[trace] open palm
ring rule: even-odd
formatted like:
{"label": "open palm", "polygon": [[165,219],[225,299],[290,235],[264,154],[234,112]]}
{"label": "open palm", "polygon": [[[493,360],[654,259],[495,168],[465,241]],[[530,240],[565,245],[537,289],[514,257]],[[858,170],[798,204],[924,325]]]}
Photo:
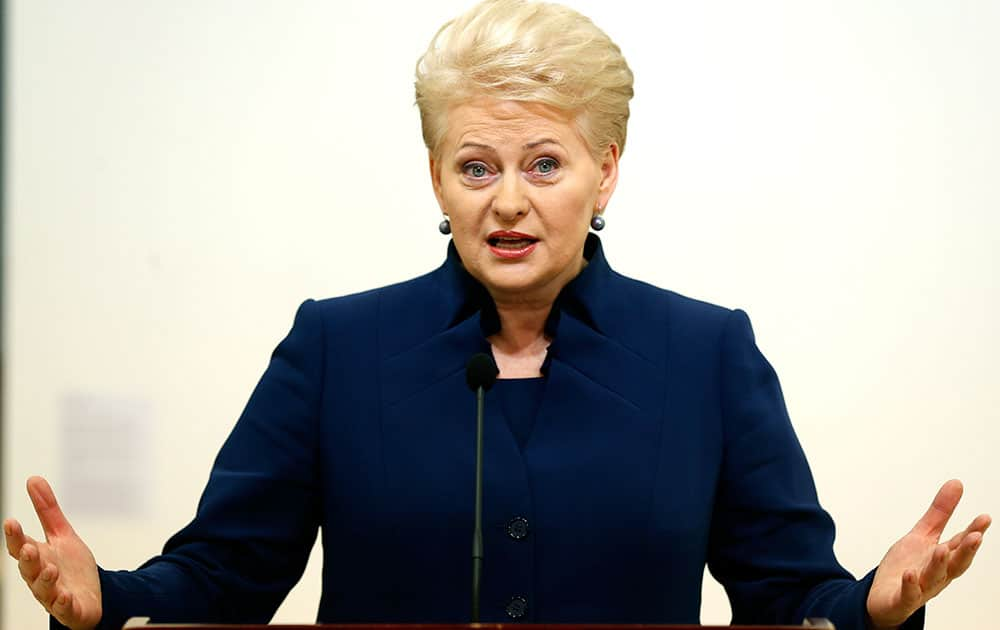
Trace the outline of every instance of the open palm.
{"label": "open palm", "polygon": [[868,614],[875,628],[892,628],[898,626],[929,600],[938,594],[969,567],[982,542],[984,533],[991,523],[990,517],[984,514],[975,518],[966,529],[945,542],[940,542],[940,538],[962,495],[963,487],[957,479],[945,483],[938,492],[930,508],[911,530],[891,547],[878,567],[867,602]]}
{"label": "open palm", "polygon": [[25,535],[19,522],[13,519],[4,520],[3,526],[8,553],[18,561],[19,571],[35,597],[59,622],[73,630],[92,630],[100,620],[102,613],[100,585],[96,562],[90,550],[73,529],[59,507],[54,494],[46,480],[40,477],[31,477],[27,483],[28,492],[44,532],[45,542],[39,541]]}

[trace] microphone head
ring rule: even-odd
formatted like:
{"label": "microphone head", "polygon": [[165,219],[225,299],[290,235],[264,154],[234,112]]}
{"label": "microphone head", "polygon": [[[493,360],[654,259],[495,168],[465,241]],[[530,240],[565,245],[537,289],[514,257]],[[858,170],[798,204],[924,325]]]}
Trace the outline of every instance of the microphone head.
{"label": "microphone head", "polygon": [[471,390],[475,391],[481,386],[486,392],[491,388],[497,378],[499,371],[493,359],[489,354],[483,353],[477,353],[470,358],[466,367],[466,377],[467,383]]}

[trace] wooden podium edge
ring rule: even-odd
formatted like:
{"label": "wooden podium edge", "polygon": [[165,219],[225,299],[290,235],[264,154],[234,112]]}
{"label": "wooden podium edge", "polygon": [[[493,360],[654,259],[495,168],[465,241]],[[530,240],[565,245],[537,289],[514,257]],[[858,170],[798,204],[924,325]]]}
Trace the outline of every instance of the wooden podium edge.
{"label": "wooden podium edge", "polygon": [[803,624],[796,626],[791,625],[721,626],[644,624],[587,624],[559,623],[543,624],[501,623],[440,624],[428,623],[398,624],[376,624],[370,623],[348,624],[293,624],[289,625],[231,624],[151,624],[149,618],[136,617],[128,620],[122,630],[160,630],[550,630],[554,629],[561,630],[796,630],[806,627],[819,628],[825,630],[835,630],[834,624],[825,619],[812,618],[804,620]]}

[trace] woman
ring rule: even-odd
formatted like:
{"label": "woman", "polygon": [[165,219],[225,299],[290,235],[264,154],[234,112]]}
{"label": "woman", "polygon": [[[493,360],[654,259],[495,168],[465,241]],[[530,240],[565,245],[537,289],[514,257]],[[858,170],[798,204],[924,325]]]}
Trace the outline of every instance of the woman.
{"label": "woman", "polygon": [[610,270],[596,236],[617,181],[619,157],[624,150],[632,76],[617,47],[584,17],[558,6],[500,0],[480,5],[442,29],[418,65],[417,92],[434,189],[453,240],[444,266],[413,281],[352,296],[304,304],[217,461],[194,521],[169,541],[163,554],[132,573],[104,571],[72,530],[43,479],[29,480],[29,492],[47,535],[45,544],[26,537],[17,521],[4,522],[6,542],[32,592],[57,620],[72,628],[117,627],[130,615],[147,615],[158,621],[247,622],[267,620],[301,573],[318,527],[324,532],[324,585],[319,621],[467,621],[473,425],[463,366],[471,354],[490,351],[502,377],[489,397],[486,438],[484,620],[696,623],[703,567],[707,564],[729,593],[736,623],[798,623],[805,616],[828,616],[841,628],[920,626],[922,606],[969,566],[990,520],[985,514],[945,544],[937,541],[962,492],[957,481],[944,485],[926,516],[885,555],[877,570],[857,582],[832,557],[832,522],[819,506],[803,454],[790,427],[774,373],[756,348],[746,315],[688,299],[623,277]]}

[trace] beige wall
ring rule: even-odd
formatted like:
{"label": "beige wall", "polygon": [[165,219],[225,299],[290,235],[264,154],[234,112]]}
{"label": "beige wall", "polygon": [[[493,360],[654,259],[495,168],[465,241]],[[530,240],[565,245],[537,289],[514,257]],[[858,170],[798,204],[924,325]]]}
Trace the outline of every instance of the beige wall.
{"label": "beige wall", "polygon": [[[71,446],[65,439],[67,399],[84,400],[143,425],[137,442],[121,437],[121,465],[144,492],[119,512],[88,509],[85,495],[71,517],[104,566],[133,568],[190,518],[216,451],[302,299],[347,293],[415,275],[439,263],[444,254],[411,95],[413,62],[438,25],[468,3],[455,0],[413,3],[127,0],[10,0],[6,344],[2,511],[35,525],[22,486],[28,474],[46,474],[59,489],[73,488]],[[995,324],[1000,307],[1000,168],[999,5],[988,0],[961,2],[598,2],[575,2],[621,44],[637,75],[637,95],[619,189],[610,206],[605,242],[612,265],[626,274],[751,313],[761,346],[781,374],[789,407],[816,476],[821,499],[838,522],[837,551],[847,568],[863,574],[921,514],[941,481],[960,476],[968,487],[957,517],[962,527],[980,510],[1000,515],[1000,475],[990,457],[1000,440],[1000,335]],[[989,627],[1000,571],[1000,544],[988,539],[974,568],[929,610],[930,628]],[[20,582],[13,562],[3,562],[3,629],[44,628],[44,617]],[[319,601],[316,563],[278,615],[284,621],[311,621]],[[728,621],[725,597],[713,584],[706,587],[704,622]]]}

